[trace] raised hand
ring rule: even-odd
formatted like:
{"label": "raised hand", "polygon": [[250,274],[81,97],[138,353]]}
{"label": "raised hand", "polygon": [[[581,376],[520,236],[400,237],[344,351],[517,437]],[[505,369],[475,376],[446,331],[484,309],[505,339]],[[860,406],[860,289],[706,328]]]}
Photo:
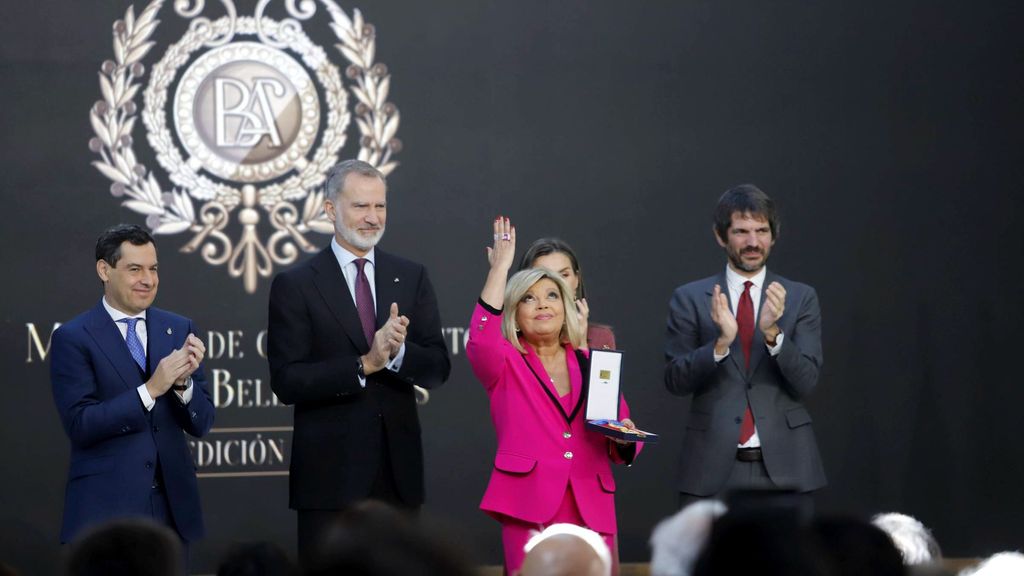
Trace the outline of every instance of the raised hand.
{"label": "raised hand", "polygon": [[493,247],[487,247],[488,261],[492,268],[497,268],[502,269],[507,272],[513,265],[515,254],[515,244],[516,240],[515,229],[511,224],[509,219],[505,217],[499,216],[493,223]]}
{"label": "raised hand", "polygon": [[492,222],[493,238],[493,245],[486,248],[490,268],[480,297],[487,305],[500,310],[503,305],[504,294],[508,273],[514,262],[515,253],[516,233],[508,218],[500,216]]}
{"label": "raised hand", "polygon": [[721,356],[725,354],[735,339],[738,329],[736,319],[730,308],[727,295],[722,291],[720,286],[715,284],[710,304],[711,317],[713,321],[719,329],[720,334],[715,344],[715,353]]}
{"label": "raised hand", "polygon": [[777,325],[778,320],[784,315],[785,305],[786,290],[779,282],[773,282],[765,289],[765,296],[760,313],[759,327],[768,342],[774,342],[780,330]]}

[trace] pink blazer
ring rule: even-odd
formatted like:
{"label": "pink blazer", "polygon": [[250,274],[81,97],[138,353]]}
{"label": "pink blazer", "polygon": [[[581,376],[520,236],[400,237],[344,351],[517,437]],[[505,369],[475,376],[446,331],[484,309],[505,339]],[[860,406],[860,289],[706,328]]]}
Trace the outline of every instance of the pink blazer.
{"label": "pink blazer", "polygon": [[[566,343],[566,358],[571,384],[571,410],[567,415],[540,360],[528,346],[526,355],[521,354],[501,334],[501,317],[478,303],[471,319],[466,354],[474,373],[488,393],[491,415],[497,438],[497,451],[489,483],[480,508],[501,521],[503,515],[539,525],[550,520],[562,502],[567,486],[571,485],[579,510],[588,527],[598,532],[612,534],[617,532],[614,502],[615,482],[610,469],[610,460],[621,462],[615,450],[610,450],[611,441],[602,435],[585,429],[585,399],[581,397],[583,376],[573,348]],[[628,417],[628,405],[620,399],[620,419]]]}

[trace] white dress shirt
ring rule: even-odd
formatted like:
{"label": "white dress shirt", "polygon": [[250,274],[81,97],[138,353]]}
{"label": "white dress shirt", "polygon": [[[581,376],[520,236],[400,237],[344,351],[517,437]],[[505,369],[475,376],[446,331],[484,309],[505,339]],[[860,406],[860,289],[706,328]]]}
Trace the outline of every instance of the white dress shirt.
{"label": "white dress shirt", "polygon": [[[141,320],[135,323],[135,331],[142,345],[143,349],[148,351],[148,333],[145,310],[134,317],[114,308],[108,303],[104,297],[101,302],[121,334],[122,338],[127,339],[128,323],[119,321],[128,318],[135,318]],[[136,388],[146,410],[150,412],[155,405],[155,400],[149,393],[145,383]],[[191,376],[187,382],[188,388],[183,392],[174,391],[183,404],[188,404],[192,397],[193,390]]]}
{"label": "white dress shirt", "polygon": [[[375,263],[375,249],[371,249],[366,255],[361,257],[354,254],[344,248],[338,243],[336,238],[332,238],[331,247],[341,269],[353,303],[356,304],[356,281],[358,273],[358,266],[354,261],[359,258],[365,258],[368,262],[364,266],[364,273],[368,281],[371,292],[376,317]],[[389,361],[385,368],[393,372],[398,372],[401,367],[406,347],[404,341],[395,357]],[[365,378],[359,378],[361,386],[365,387]]]}
{"label": "white dress shirt", "polygon": [[[742,276],[727,265],[726,270],[726,281],[733,313],[735,315],[739,300],[745,288],[744,284],[748,281],[752,283],[749,292],[753,305],[753,313],[755,321],[754,329],[758,330],[758,318],[761,296],[767,271],[766,267],[762,267],[760,271],[753,277],[749,278]],[[781,332],[777,335],[775,347],[764,343],[770,355],[774,357],[780,352],[784,336]],[[742,448],[756,448],[761,446],[755,420],[755,428],[754,433],[747,442],[738,446]],[[721,355],[714,353],[716,363],[725,359],[729,354],[730,350],[726,349],[726,353]]]}

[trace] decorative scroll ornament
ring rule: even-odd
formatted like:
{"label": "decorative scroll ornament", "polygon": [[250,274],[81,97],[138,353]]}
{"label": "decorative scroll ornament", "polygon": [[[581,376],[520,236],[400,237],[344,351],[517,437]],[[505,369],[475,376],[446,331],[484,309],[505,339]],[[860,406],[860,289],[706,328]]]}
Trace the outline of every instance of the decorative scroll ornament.
{"label": "decorative scroll ornament", "polygon": [[[270,278],[275,267],[293,263],[301,253],[318,249],[307,237],[312,232],[331,234],[334,228],[322,211],[324,174],[337,161],[353,116],[359,132],[359,158],[378,167],[386,176],[399,165],[393,158],[403,146],[396,137],[400,116],[397,107],[389,101],[390,75],[385,64],[375,62],[376,31],[355,8],[350,18],[333,0],[284,0],[286,18],[278,21],[265,15],[271,0],[260,0],[252,17],[238,17],[233,0],[219,0],[224,14],[214,19],[204,16],[206,0],[173,0],[174,13],[190,22],[187,30],[151,68],[140,106],[137,101],[146,69],[143,62],[156,43],[152,39],[165,0],[151,0],[136,18],[132,5],[113,27],[113,59],[102,63],[99,76],[102,98],[93,105],[89,117],[95,134],[88,148],[99,156],[92,164],[111,181],[110,194],[122,199],[122,205],[146,217],[146,225],[158,235],[190,234],[181,252],[198,252],[208,264],[225,267],[230,277],[242,278],[245,291],[254,294],[260,278]],[[335,47],[347,63],[342,75],[323,49],[310,41],[301,24],[312,19],[321,5],[338,40]],[[140,162],[135,152],[132,132],[140,115],[162,176]],[[356,98],[352,112],[348,109],[349,92]]]}

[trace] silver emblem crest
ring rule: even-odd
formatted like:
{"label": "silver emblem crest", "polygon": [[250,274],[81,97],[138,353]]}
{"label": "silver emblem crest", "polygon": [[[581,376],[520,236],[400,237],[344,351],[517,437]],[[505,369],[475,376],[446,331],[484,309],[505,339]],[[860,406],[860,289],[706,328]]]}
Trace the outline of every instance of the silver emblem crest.
{"label": "silver emblem crest", "polygon": [[[287,17],[276,21],[265,14],[270,0],[259,0],[253,16],[238,16],[233,0],[220,0],[225,14],[214,20],[204,16],[205,0],[174,0],[174,13],[190,21],[188,31],[168,48],[148,73],[143,62],[156,43],[151,41],[164,0],[151,0],[136,18],[132,5],[113,27],[113,57],[100,67],[101,99],[93,105],[90,116],[94,134],[88,148],[99,156],[92,164],[112,182],[110,191],[126,207],[146,217],[146,225],[158,235],[190,234],[181,252],[197,252],[209,265],[224,266],[231,277],[242,278],[245,291],[255,293],[260,277],[270,277],[275,266],[293,263],[302,251],[313,252],[317,247],[306,238],[312,232],[331,234],[334,229],[322,211],[324,174],[336,162],[354,113],[359,139],[359,158],[377,166],[386,175],[394,170],[401,143],[396,137],[400,117],[397,107],[389,101],[390,75],[385,65],[375,61],[376,31],[355,8],[350,18],[333,0],[284,0]],[[334,46],[347,62],[343,76],[323,48],[313,43],[302,29],[322,5],[338,42]],[[161,175],[138,161],[132,133],[140,116]],[[236,221],[242,230],[233,237],[227,226]],[[356,99],[351,113],[347,88]]]}

